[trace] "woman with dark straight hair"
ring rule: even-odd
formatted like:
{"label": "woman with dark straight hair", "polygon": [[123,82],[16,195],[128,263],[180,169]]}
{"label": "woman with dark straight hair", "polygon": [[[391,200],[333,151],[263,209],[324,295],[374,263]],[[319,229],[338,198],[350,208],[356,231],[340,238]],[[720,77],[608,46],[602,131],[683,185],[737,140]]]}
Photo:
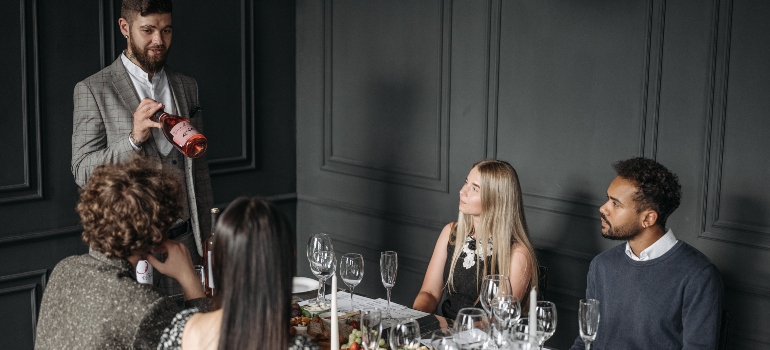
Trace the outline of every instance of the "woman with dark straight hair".
{"label": "woman with dark straight hair", "polygon": [[294,254],[295,244],[294,235],[286,217],[271,204],[259,198],[249,199],[242,197],[232,202],[222,214],[215,228],[214,267],[214,282],[218,292],[217,302],[221,304],[221,309],[210,313],[200,313],[195,309],[186,310],[178,314],[161,339],[158,349],[319,349],[307,337],[290,337],[292,274],[296,263]]}

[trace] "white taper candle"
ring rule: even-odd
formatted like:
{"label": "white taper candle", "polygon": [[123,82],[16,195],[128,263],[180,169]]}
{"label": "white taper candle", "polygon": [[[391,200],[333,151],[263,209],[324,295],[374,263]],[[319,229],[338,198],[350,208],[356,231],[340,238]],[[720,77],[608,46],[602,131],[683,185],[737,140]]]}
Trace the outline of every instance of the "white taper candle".
{"label": "white taper candle", "polygon": [[331,297],[331,340],[330,349],[336,350],[340,349],[339,338],[339,329],[338,331],[339,323],[338,319],[337,298],[337,278],[335,273],[332,277],[332,281],[331,290],[332,288]]}
{"label": "white taper candle", "polygon": [[536,312],[537,302],[537,292],[535,286],[531,290],[529,297],[529,302],[530,302],[528,326],[529,331],[530,339],[535,339],[536,335],[537,327],[537,316]]}

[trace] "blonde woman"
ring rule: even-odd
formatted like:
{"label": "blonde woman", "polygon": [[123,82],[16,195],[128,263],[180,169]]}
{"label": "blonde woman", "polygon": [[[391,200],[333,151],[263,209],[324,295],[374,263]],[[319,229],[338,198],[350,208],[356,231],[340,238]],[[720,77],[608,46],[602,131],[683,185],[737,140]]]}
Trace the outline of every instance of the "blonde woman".
{"label": "blonde woman", "polygon": [[480,287],[484,276],[492,274],[502,274],[508,276],[515,296],[523,300],[529,288],[538,282],[536,258],[528,237],[518,177],[513,167],[508,162],[497,160],[484,160],[474,164],[460,192],[458,221],[447,224],[439,236],[420,291],[413,304],[414,309],[432,313],[436,312],[444,290],[447,289],[447,299],[439,306],[444,316],[453,319],[461,308],[478,305]]}

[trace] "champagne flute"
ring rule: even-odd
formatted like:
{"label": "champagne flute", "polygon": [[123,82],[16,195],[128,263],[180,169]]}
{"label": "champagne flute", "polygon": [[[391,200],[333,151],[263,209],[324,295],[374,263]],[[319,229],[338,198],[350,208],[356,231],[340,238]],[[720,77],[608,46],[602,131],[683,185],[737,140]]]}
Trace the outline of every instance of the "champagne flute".
{"label": "champagne flute", "polygon": [[325,297],[324,299],[325,288],[324,281],[334,273],[334,253],[331,237],[327,234],[323,233],[319,233],[311,235],[308,241],[306,254],[310,264],[311,271],[319,280],[319,287],[315,305],[320,309],[325,308]]}
{"label": "champagne flute", "polygon": [[585,350],[590,350],[592,342],[594,341],[598,331],[600,316],[600,312],[599,308],[600,302],[595,299],[582,299],[579,303],[579,320],[580,334],[585,346]]}
{"label": "champagne flute", "polygon": [[361,254],[351,253],[342,255],[340,263],[340,276],[348,287],[350,292],[351,304],[350,311],[355,311],[353,300],[353,293],[354,289],[362,280],[364,272],[364,261]]}
{"label": "champagne flute", "polygon": [[381,310],[374,308],[366,308],[362,310],[360,318],[360,325],[362,333],[362,344],[365,350],[377,350],[379,347],[379,340],[382,333],[381,314]]}
{"label": "champagne flute", "polygon": [[397,253],[394,251],[386,251],[381,253],[380,264],[381,279],[384,286],[387,290],[387,322],[392,324],[393,319],[391,315],[390,308],[391,290],[394,286],[397,274],[398,260]]}
{"label": "champagne flute", "polygon": [[416,349],[422,344],[420,343],[421,335],[419,325],[417,321],[413,319],[407,319],[400,322],[390,329],[389,342],[391,349]]}
{"label": "champagne flute", "polygon": [[540,349],[542,350],[544,344],[554,333],[556,329],[557,319],[557,311],[554,303],[547,301],[538,301],[536,311],[538,328],[542,327],[543,331],[543,335],[540,341]]}
{"label": "champagne flute", "polygon": [[474,350],[487,349],[490,329],[488,315],[484,310],[477,308],[464,308],[459,310],[455,321],[453,330],[455,334],[454,339],[459,349],[470,350]]}

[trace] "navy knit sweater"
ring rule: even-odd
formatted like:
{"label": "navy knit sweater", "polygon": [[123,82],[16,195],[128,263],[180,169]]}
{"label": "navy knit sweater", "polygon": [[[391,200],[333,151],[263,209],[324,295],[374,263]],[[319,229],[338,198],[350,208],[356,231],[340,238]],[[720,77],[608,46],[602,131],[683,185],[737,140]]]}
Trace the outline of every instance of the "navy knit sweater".
{"label": "navy knit sweater", "polygon": [[[588,273],[586,297],[600,300],[600,323],[596,338],[591,347],[592,350],[613,349],[716,349],[718,344],[723,286],[718,270],[706,256],[685,242],[680,241],[661,257],[647,261],[634,261],[625,254],[625,242],[594,257]],[[578,336],[571,349],[585,349],[582,339]]]}

